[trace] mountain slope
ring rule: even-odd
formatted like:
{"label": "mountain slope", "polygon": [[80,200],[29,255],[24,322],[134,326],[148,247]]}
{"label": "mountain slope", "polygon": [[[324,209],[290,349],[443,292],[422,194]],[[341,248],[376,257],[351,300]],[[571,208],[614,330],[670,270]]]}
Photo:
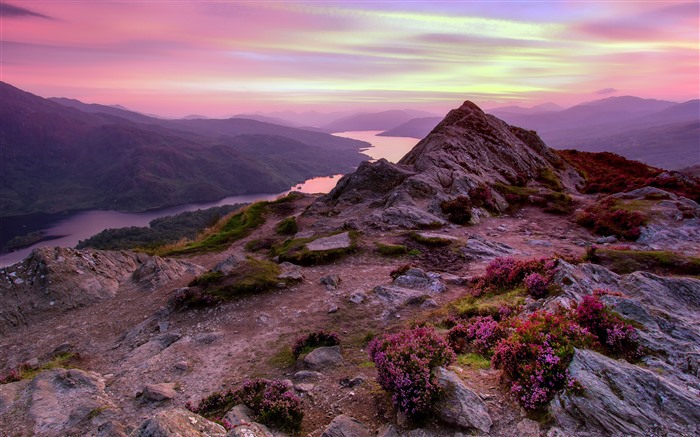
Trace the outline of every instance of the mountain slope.
{"label": "mountain slope", "polygon": [[208,120],[170,121],[141,116],[151,123],[136,123],[127,119],[133,113],[114,108],[111,115],[100,111],[104,108],[89,106],[95,112],[89,113],[35,96],[3,83],[0,90],[2,94],[0,137],[2,141],[0,148],[0,208],[2,216],[81,209],[110,209],[134,211],[198,201],[211,200],[237,194],[282,191],[310,177],[349,171],[366,157],[357,151],[367,143],[334,137],[326,134],[276,126],[249,120]]}
{"label": "mountain slope", "polygon": [[414,118],[393,128],[378,134],[378,136],[399,137],[406,137],[422,139],[431,132],[434,127],[443,119],[439,117],[425,117],[421,118]]}
{"label": "mountain slope", "polygon": [[376,130],[387,130],[399,125],[413,118],[431,116],[432,114],[423,111],[407,110],[391,110],[375,113],[365,113],[357,114],[342,118],[322,126],[322,129],[327,132],[361,131]]}

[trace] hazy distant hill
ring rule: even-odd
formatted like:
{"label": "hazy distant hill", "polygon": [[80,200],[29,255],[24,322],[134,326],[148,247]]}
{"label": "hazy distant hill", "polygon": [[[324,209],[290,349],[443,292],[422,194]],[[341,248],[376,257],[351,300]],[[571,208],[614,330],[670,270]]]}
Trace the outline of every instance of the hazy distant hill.
{"label": "hazy distant hill", "polygon": [[407,110],[391,110],[375,113],[362,113],[344,117],[324,125],[320,127],[325,131],[330,132],[359,131],[381,130],[382,131],[393,128],[414,118],[431,116],[434,115],[423,111]]}
{"label": "hazy distant hill", "polygon": [[693,130],[692,122],[700,120],[700,99],[681,103],[625,96],[609,98],[578,105],[562,111],[533,114],[519,114],[494,111],[495,114],[509,123],[528,129],[536,130],[548,146],[561,149],[570,148],[587,151],[609,151],[656,166],[671,169],[679,168],[700,162],[700,155],[697,132]]}
{"label": "hazy distant hill", "polygon": [[378,136],[401,137],[407,137],[421,139],[431,132],[433,129],[442,119],[441,117],[425,117],[421,118],[414,118],[393,128],[378,134]]}
{"label": "hazy distant hill", "polygon": [[244,119],[222,120],[161,120],[103,105],[86,105],[92,112],[75,109],[75,102],[56,102],[30,94],[1,82],[2,100],[0,111],[0,215],[5,216],[42,212],[98,208],[134,211],[197,201],[212,200],[235,194],[282,191],[310,177],[347,172],[368,157],[358,152],[368,143]]}

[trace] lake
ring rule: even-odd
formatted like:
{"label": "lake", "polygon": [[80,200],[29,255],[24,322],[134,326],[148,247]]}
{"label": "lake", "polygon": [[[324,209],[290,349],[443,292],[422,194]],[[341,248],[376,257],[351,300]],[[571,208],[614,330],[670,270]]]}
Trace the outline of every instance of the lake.
{"label": "lake", "polygon": [[[41,230],[50,239],[16,251],[0,255],[0,266],[6,266],[21,261],[35,248],[45,246],[74,247],[79,241],[90,237],[106,229],[135,226],[140,227],[146,226],[154,219],[183,212],[236,203],[249,203],[261,200],[273,200],[289,192],[266,194],[253,194],[229,197],[213,202],[193,203],[137,213],[127,213],[115,211],[94,210],[53,214],[35,214],[18,218],[0,219],[3,230],[3,240],[8,240],[14,236]],[[416,144],[418,140],[411,138],[399,138],[375,136],[381,131],[357,131],[339,133],[335,135],[369,142],[373,146],[362,151],[374,160],[384,158],[395,163]],[[328,177],[318,177],[310,179],[290,189],[306,193],[327,193],[334,187],[342,175],[335,175]]]}

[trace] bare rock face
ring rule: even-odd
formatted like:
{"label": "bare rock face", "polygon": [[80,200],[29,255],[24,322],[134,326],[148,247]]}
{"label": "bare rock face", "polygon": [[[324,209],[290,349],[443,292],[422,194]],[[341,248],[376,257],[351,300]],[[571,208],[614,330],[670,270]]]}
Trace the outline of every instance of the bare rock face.
{"label": "bare rock face", "polygon": [[347,415],[342,414],[335,417],[321,435],[321,437],[369,437],[374,436],[374,433],[369,430],[363,423]]}
{"label": "bare rock face", "polygon": [[577,350],[569,367],[570,375],[580,382],[585,389],[583,396],[570,395],[565,392],[557,396],[551,405],[552,414],[560,427],[577,435],[697,435],[700,430],[700,401],[697,394],[680,385],[676,385],[667,380],[663,376],[623,361],[617,361],[589,350]]}
{"label": "bare rock face", "polygon": [[226,431],[222,426],[212,422],[199,415],[183,409],[173,409],[160,412],[153,417],[143,422],[131,435],[133,437],[168,437],[172,436],[191,437],[199,437],[203,436],[218,437],[222,437],[226,435]]}
{"label": "bare rock face", "polygon": [[618,360],[614,360],[591,351],[577,350],[568,372],[583,385],[584,394],[580,396],[560,394],[551,405],[553,415],[561,428],[575,435],[696,435],[698,431],[700,404],[700,329],[697,322],[700,311],[700,280],[688,277],[664,277],[645,272],[637,272],[627,275],[617,275],[600,266],[588,264],[574,266],[560,261],[556,278],[565,292],[547,301],[545,308],[552,310],[560,305],[571,306],[596,289],[607,289],[614,293],[600,297],[608,307],[640,326],[638,330],[639,343],[650,352],[641,358],[644,367]]}
{"label": "bare rock face", "polygon": [[[30,381],[22,381],[2,386],[2,409],[0,409],[0,424],[7,435],[25,435],[26,433],[39,436],[84,435],[87,431],[95,426],[99,416],[115,408],[105,391],[105,381],[99,374],[75,369],[59,369],[43,371]],[[24,417],[30,420],[23,423],[16,423],[15,420]],[[23,428],[14,428],[19,425]]]}
{"label": "bare rock face", "polygon": [[[375,163],[364,162],[356,172],[342,178],[334,189],[322,201],[349,215],[348,208],[356,215],[358,210],[348,206],[361,204],[370,210],[364,217],[364,223],[369,226],[414,228],[444,224],[446,216],[441,211],[440,202],[461,197],[469,198],[478,186],[511,185],[535,181],[543,171],[557,175],[566,189],[573,190],[582,181],[579,175],[550,150],[534,132],[511,126],[493,116],[486,114],[474,104],[467,101],[459,108],[451,111],[439,125],[395,165],[381,159]],[[496,190],[491,190],[494,206],[503,212],[509,204]]]}
{"label": "bare rock face", "polygon": [[59,311],[86,306],[101,300],[114,298],[121,286],[133,286],[150,290],[185,274],[195,275],[202,272],[202,268],[190,263],[123,251],[79,250],[55,247],[35,249],[23,262],[0,269],[0,299],[4,303],[0,309],[0,333],[17,326],[26,325],[34,315],[54,311]]}
{"label": "bare rock face", "polygon": [[467,429],[477,429],[487,434],[492,426],[492,421],[485,404],[477,394],[467,387],[464,383],[455,373],[440,367],[435,370],[438,380],[438,384],[444,389],[446,394],[444,399],[439,402],[435,409],[439,418],[447,423]]}

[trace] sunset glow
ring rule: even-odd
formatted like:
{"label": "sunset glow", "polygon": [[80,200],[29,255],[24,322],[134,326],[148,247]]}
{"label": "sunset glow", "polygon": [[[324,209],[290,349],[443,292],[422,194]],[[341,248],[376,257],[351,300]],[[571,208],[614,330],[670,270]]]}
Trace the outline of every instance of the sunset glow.
{"label": "sunset glow", "polygon": [[412,108],[443,112],[467,99],[489,106],[508,104],[532,105],[549,101],[567,105],[617,94],[682,101],[699,97],[699,3],[693,2],[193,2],[16,1],[2,4],[2,80],[38,95],[70,97],[87,102],[123,105],[135,110],[169,116],[182,116],[193,113],[215,116],[266,110],[326,110]]}

